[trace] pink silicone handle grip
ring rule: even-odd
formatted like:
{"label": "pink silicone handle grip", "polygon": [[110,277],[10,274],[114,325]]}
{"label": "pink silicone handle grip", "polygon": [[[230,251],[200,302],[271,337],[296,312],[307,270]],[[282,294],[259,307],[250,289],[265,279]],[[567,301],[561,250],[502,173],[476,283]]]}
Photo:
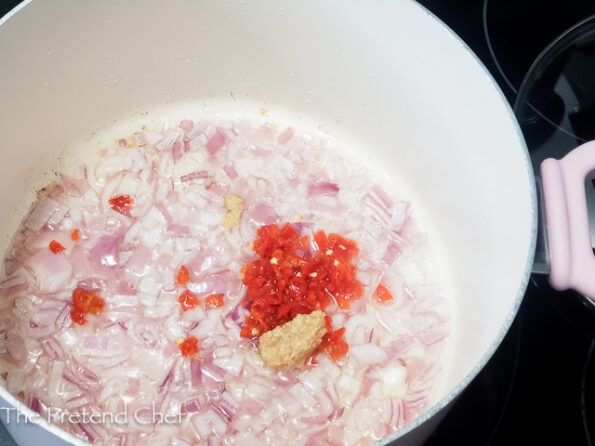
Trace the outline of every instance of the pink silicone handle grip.
{"label": "pink silicone handle grip", "polygon": [[585,182],[595,169],[595,140],[579,146],[560,160],[547,159],[541,163],[541,173],[550,259],[550,284],[558,290],[573,288],[595,302],[595,257],[592,250],[585,191]]}

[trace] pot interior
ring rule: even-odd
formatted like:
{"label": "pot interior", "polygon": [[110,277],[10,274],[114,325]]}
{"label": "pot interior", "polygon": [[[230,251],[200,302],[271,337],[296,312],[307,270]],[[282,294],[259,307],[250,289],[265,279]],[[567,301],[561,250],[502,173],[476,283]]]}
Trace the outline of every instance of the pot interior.
{"label": "pot interior", "polygon": [[29,2],[0,26],[0,55],[3,67],[0,73],[0,132],[2,136],[0,194],[4,216],[0,224],[1,244],[3,251],[34,198],[37,189],[52,181],[55,172],[68,165],[64,150],[76,151],[94,133],[135,116],[150,119],[186,106],[198,113],[241,114],[259,116],[266,108],[266,119],[286,121],[307,130],[321,128],[345,146],[358,151],[391,177],[426,220],[426,228],[439,247],[453,306],[453,333],[439,407],[451,399],[490,357],[514,317],[526,284],[534,245],[535,207],[533,178],[523,141],[515,121],[498,88],[468,48],[422,8],[410,1],[365,3],[355,1],[251,2],[231,0],[224,3],[189,0],[162,2],[144,0],[88,2],[59,0]]}

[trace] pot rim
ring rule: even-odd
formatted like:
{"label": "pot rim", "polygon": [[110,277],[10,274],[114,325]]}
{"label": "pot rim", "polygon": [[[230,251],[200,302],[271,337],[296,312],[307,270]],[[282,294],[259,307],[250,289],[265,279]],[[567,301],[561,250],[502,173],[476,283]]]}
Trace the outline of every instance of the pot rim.
{"label": "pot rim", "polygon": [[[531,208],[531,231],[529,247],[523,274],[512,305],[509,309],[507,316],[495,338],[474,367],[451,391],[413,421],[386,437],[377,441],[374,445],[387,445],[411,432],[448,406],[453,403],[456,399],[484,367],[497,349],[508,331],[517,313],[525,293],[532,270],[536,244],[538,211],[536,194],[535,179],[528,150],[522,132],[511,107],[505,97],[501,89],[483,63],[464,41],[448,26],[444,22],[428,9],[414,0],[406,0],[411,4],[415,5],[446,30],[458,43],[462,49],[471,55],[487,78],[490,85],[497,93],[506,110],[512,124],[515,128],[521,150],[521,160],[525,166],[529,181]],[[75,445],[85,446],[89,444],[49,422],[26,406],[22,405],[5,387],[0,386],[0,396],[14,407],[18,407],[20,412],[28,418],[33,417],[37,419],[31,423],[44,428],[61,439]],[[0,27],[25,7],[29,5],[34,0],[24,0],[16,6],[0,19]]]}
{"label": "pot rim", "polygon": [[479,360],[468,374],[445,396],[410,423],[386,437],[376,442],[375,445],[387,445],[411,432],[455,401],[456,399],[479,373],[491,358],[501,343],[508,331],[520,307],[532,272],[537,238],[538,212],[535,177],[529,153],[522,131],[514,113],[502,90],[484,64],[468,45],[447,25],[433,13],[424,6],[414,1],[409,2],[414,3],[439,24],[455,39],[463,49],[471,55],[487,78],[490,85],[497,93],[511,121],[515,128],[521,150],[521,160],[525,166],[529,181],[531,208],[531,231],[529,247],[523,274],[513,302],[503,323],[495,338]]}

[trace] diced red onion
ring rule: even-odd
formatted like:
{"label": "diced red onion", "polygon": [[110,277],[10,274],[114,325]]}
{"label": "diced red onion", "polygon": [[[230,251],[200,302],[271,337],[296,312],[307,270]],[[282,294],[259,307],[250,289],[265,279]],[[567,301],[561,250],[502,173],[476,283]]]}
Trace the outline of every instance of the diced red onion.
{"label": "diced red onion", "polygon": [[372,191],[381,203],[382,203],[383,207],[389,211],[393,209],[393,204],[392,200],[388,197],[384,190],[377,185],[372,186]]}
{"label": "diced red onion", "polygon": [[339,192],[340,188],[337,184],[325,181],[318,181],[311,183],[308,187],[308,195],[311,196],[323,195],[326,196],[336,196]]}
{"label": "diced red onion", "polygon": [[138,395],[141,385],[140,379],[138,378],[128,378],[128,383],[129,383],[128,387],[125,391],[124,393],[129,396],[134,397]]}
{"label": "diced red onion", "polygon": [[272,206],[267,203],[261,202],[256,204],[249,213],[249,219],[253,222],[258,226],[273,224],[279,223],[279,217]]}
{"label": "diced red onion", "polygon": [[98,377],[93,373],[85,367],[78,363],[68,367],[64,369],[63,378],[85,391],[90,389],[94,385],[98,382]]}
{"label": "diced red onion", "polygon": [[38,281],[38,286],[46,292],[54,292],[63,289],[71,275],[72,271],[72,267],[65,255],[56,255],[48,249],[43,249],[29,258],[25,263],[30,269],[36,277]]}
{"label": "diced red onion", "polygon": [[88,442],[93,443],[96,437],[96,434],[94,430],[92,425],[89,423],[83,423],[81,422],[77,424],[85,436]]}
{"label": "diced red onion", "polygon": [[37,232],[45,225],[55,212],[61,208],[60,204],[50,198],[43,196],[37,203],[35,207],[28,217],[25,222],[25,227]]}
{"label": "diced red onion", "polygon": [[190,234],[190,229],[188,226],[184,226],[175,224],[172,224],[167,227],[168,231],[169,231],[181,236]]}
{"label": "diced red onion", "polygon": [[167,151],[171,150],[173,146],[176,141],[181,140],[181,130],[177,129],[172,129],[165,132],[161,141],[156,144],[155,147],[158,150],[163,151]]}
{"label": "diced red onion", "polygon": [[388,224],[392,217],[392,210],[386,207],[380,198],[376,197],[369,193],[363,197],[363,201],[364,205],[368,208],[377,219],[384,224]]}
{"label": "diced red onion", "polygon": [[91,401],[90,400],[89,396],[85,394],[80,394],[82,395],[77,396],[66,401],[65,405],[68,410],[71,411],[74,409],[78,408],[87,404]]}
{"label": "diced red onion", "polygon": [[86,278],[88,279],[79,280],[77,283],[77,288],[80,288],[85,291],[90,293],[97,292],[104,288],[104,283],[102,280],[94,278]]}
{"label": "diced red onion", "polygon": [[145,245],[141,243],[136,247],[132,256],[125,265],[126,269],[137,276],[141,276],[145,273],[150,260],[152,256],[152,250]]}
{"label": "diced red onion", "polygon": [[242,407],[249,415],[254,416],[258,415],[263,409],[264,405],[257,401],[251,398],[249,398],[243,403]]}
{"label": "diced red onion", "polygon": [[230,165],[223,166],[223,169],[226,174],[230,180],[233,180],[237,178],[238,177],[238,173],[233,165],[230,164]]}
{"label": "diced red onion", "polygon": [[183,175],[180,180],[182,182],[188,182],[193,180],[207,178],[209,175],[207,171],[197,171],[186,175]]}
{"label": "diced red onion", "polygon": [[236,408],[228,401],[224,398],[222,398],[217,401],[211,404],[211,409],[227,423],[231,422],[236,412]]}
{"label": "diced red onion", "polygon": [[212,193],[219,195],[225,195],[229,189],[229,185],[228,185],[221,183],[216,182],[212,181],[207,187],[207,190]]}
{"label": "diced red onion", "polygon": [[290,140],[292,139],[295,133],[293,129],[294,128],[288,127],[278,136],[277,141],[280,144],[285,144]]}
{"label": "diced red onion", "polygon": [[201,134],[196,137],[190,140],[188,145],[189,145],[190,150],[197,150],[207,142],[206,136],[203,134]]}
{"label": "diced red onion", "polygon": [[117,265],[119,261],[119,249],[122,239],[119,237],[109,234],[103,234],[98,240],[89,252],[89,260],[97,265],[108,266],[112,267]]}
{"label": "diced red onion", "polygon": [[92,349],[105,350],[107,347],[108,343],[108,339],[106,338],[102,338],[94,336],[87,336],[84,340],[84,346],[87,348]]}
{"label": "diced red onion", "polygon": [[193,121],[185,119],[180,122],[179,127],[186,132],[190,132],[192,129],[194,124]]}
{"label": "diced red onion", "polygon": [[218,366],[211,362],[212,363],[205,363],[201,365],[202,373],[212,379],[216,381],[223,381],[227,373],[226,370]]}
{"label": "diced red onion", "polygon": [[240,311],[241,303],[238,303],[234,308],[227,316],[231,318],[233,322],[237,323],[240,322],[241,317],[240,316]]}
{"label": "diced red onion", "polygon": [[392,264],[400,254],[401,250],[398,244],[397,244],[391,240],[388,244],[387,248],[382,260],[383,260],[384,265],[387,267],[391,266]]}
{"label": "diced red onion", "polygon": [[175,163],[181,159],[183,152],[182,142],[181,141],[177,141],[173,144],[172,149],[172,154],[174,162]]}
{"label": "diced red onion", "polygon": [[310,424],[319,425],[326,424],[328,421],[328,416],[322,415],[314,415],[316,416],[302,417],[298,420],[303,423],[306,424]]}
{"label": "diced red onion", "polygon": [[384,350],[378,346],[373,344],[364,344],[360,345],[350,346],[349,354],[353,355],[357,360],[364,364],[377,364],[382,363],[387,360],[388,356]]}
{"label": "diced red onion", "polygon": [[391,344],[387,350],[387,353],[390,359],[391,359],[398,355],[404,351],[413,343],[414,339],[409,335],[402,335],[395,341]]}
{"label": "diced red onion", "polygon": [[345,409],[345,407],[341,407],[341,408],[334,410],[332,414],[328,416],[328,420],[329,422],[333,422],[338,419],[342,417]]}
{"label": "diced red onion", "polygon": [[444,339],[448,336],[448,330],[443,327],[434,327],[424,331],[418,335],[419,338],[422,343],[427,346],[434,344]]}
{"label": "diced red onion", "polygon": [[216,131],[213,135],[208,141],[205,146],[208,152],[212,155],[216,154],[224,145],[226,141],[226,137],[224,132],[220,129],[218,127]]}
{"label": "diced red onion", "polygon": [[189,413],[198,412],[201,408],[197,399],[194,399],[190,401],[185,403],[184,408],[187,413]]}
{"label": "diced red onion", "polygon": [[13,358],[16,363],[20,363],[26,359],[27,357],[28,350],[23,339],[17,333],[9,332],[7,336],[7,350],[9,355]]}
{"label": "diced red onion", "polygon": [[201,363],[198,359],[192,358],[190,362],[191,379],[191,383],[192,387],[197,387],[201,385],[202,383],[202,376]]}
{"label": "diced red onion", "polygon": [[169,370],[167,374],[159,386],[158,389],[157,393],[162,393],[164,389],[168,383],[171,379],[173,375],[173,365]]}

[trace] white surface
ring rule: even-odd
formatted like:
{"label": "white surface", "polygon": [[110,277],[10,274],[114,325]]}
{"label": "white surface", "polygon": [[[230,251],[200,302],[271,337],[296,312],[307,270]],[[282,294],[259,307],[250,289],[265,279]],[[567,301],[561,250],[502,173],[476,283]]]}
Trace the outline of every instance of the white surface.
{"label": "white surface", "polygon": [[[2,137],[0,189],[4,217],[0,225],[1,249],[5,247],[33,198],[33,191],[52,179],[52,169],[60,168],[59,155],[66,147],[95,131],[140,112],[149,112],[166,103],[178,101],[200,102],[206,111],[228,111],[241,105],[242,111],[257,114],[265,106],[271,119],[289,119],[304,129],[321,127],[351,147],[368,149],[367,156],[410,188],[407,194],[433,222],[432,235],[442,244],[447,268],[451,274],[456,320],[452,360],[439,408],[467,383],[497,346],[516,311],[532,255],[534,218],[532,179],[523,145],[511,114],[498,89],[474,58],[450,32],[414,3],[404,0],[363,2],[342,0],[289,2],[268,0],[249,3],[242,1],[215,2],[184,0],[162,2],[145,0],[86,2],[71,0],[35,1],[29,4],[0,27],[0,133]],[[417,432],[417,443],[426,434]],[[2,390],[0,395],[12,399]]]}

